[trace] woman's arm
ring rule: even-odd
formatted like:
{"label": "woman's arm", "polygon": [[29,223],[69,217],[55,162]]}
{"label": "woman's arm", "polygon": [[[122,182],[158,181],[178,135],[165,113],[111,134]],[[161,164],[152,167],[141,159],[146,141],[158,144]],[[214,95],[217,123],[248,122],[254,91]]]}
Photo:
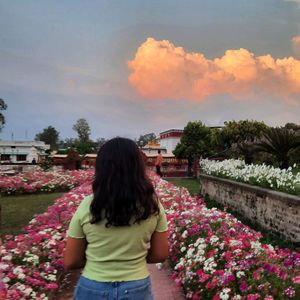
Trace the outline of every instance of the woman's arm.
{"label": "woman's arm", "polygon": [[64,255],[64,265],[65,271],[68,271],[72,269],[82,268],[84,267],[86,262],[85,253],[87,242],[85,238],[74,238],[68,237],[67,240]]}
{"label": "woman's arm", "polygon": [[150,246],[146,259],[147,263],[158,263],[163,262],[167,259],[169,250],[168,243],[168,231],[163,232],[159,232],[155,231],[152,235],[150,242]]}

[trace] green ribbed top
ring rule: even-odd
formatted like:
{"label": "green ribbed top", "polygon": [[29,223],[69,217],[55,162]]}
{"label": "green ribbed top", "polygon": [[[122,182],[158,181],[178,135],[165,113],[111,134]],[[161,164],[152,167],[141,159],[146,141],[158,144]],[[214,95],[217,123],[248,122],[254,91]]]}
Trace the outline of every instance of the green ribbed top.
{"label": "green ribbed top", "polygon": [[154,231],[161,232],[167,231],[167,224],[165,212],[161,204],[159,203],[160,212],[159,215],[154,215],[138,224],[133,224],[129,226],[122,226],[118,227],[112,226],[108,228],[105,227],[106,219],[102,220],[96,224],[91,224],[90,204],[93,196],[91,195],[85,198],[79,206],[70,223],[67,235],[73,238],[85,238],[87,241],[86,257],[87,261],[82,274],[85,277],[89,279],[104,282],[138,280],[148,277],[149,274],[146,263],[146,259],[148,244]]}

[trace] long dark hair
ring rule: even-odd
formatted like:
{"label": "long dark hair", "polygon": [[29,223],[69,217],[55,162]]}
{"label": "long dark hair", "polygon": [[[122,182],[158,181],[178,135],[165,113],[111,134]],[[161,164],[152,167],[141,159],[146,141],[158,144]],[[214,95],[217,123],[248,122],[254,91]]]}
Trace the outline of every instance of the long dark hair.
{"label": "long dark hair", "polygon": [[95,178],[93,182],[93,199],[90,206],[90,211],[92,215],[91,223],[94,224],[105,218],[107,219],[106,227],[113,226],[125,226],[149,218],[150,216],[159,212],[158,203],[153,186],[145,171],[145,167],[141,151],[133,141],[129,139],[117,137],[110,140],[103,145],[100,149],[97,156],[95,168]]}

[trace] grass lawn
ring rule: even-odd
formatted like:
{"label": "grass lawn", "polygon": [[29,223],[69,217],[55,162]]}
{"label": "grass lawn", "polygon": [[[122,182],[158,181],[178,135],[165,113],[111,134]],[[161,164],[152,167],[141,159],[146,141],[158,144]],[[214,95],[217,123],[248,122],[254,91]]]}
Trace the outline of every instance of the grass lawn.
{"label": "grass lawn", "polygon": [[177,186],[182,187],[186,187],[191,195],[194,196],[199,194],[200,190],[200,186],[199,179],[183,178],[163,178],[166,180],[169,182],[170,182]]}
{"label": "grass lawn", "polygon": [[64,193],[53,193],[49,194],[40,194],[26,195],[10,196],[0,197],[1,213],[1,219],[0,234],[16,234],[20,233],[22,228],[32,219],[35,214],[43,213],[48,207],[54,203],[54,200],[61,196]]}

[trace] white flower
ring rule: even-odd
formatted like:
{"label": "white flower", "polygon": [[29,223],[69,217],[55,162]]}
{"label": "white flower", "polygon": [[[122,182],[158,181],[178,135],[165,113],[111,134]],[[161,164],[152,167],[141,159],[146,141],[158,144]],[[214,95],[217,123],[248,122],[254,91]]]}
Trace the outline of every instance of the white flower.
{"label": "white flower", "polygon": [[18,279],[22,280],[25,279],[26,275],[22,273],[21,273],[17,275]]}
{"label": "white flower", "polygon": [[211,242],[212,244],[218,241],[220,239],[216,236],[211,236],[210,240],[210,244]]}
{"label": "white flower", "polygon": [[187,230],[185,230],[182,235],[183,238],[186,238],[188,234]]}
{"label": "white flower", "polygon": [[8,264],[0,263],[0,270],[4,270],[8,267],[10,266]]}
{"label": "white flower", "polygon": [[23,291],[28,297],[30,295],[33,290],[31,289],[33,288],[27,288]]}
{"label": "white flower", "polygon": [[238,271],[236,274],[237,278],[240,278],[246,274],[242,271]]}
{"label": "white flower", "polygon": [[231,290],[230,288],[226,288],[222,290],[219,297],[220,297],[221,300],[225,300],[229,299],[230,296],[228,294]]}
{"label": "white flower", "polygon": [[3,256],[2,259],[4,261],[10,261],[12,259],[12,255],[5,255],[7,256]]}

